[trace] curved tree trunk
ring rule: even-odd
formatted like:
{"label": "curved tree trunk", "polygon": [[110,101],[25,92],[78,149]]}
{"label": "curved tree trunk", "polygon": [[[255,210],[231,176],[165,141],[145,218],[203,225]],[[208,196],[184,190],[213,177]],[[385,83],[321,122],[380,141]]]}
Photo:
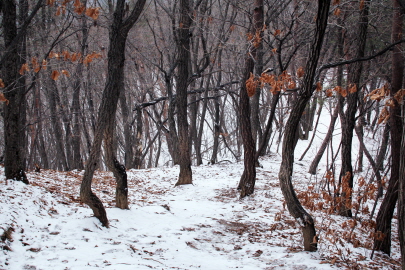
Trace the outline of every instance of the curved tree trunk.
{"label": "curved tree trunk", "polygon": [[314,251],[317,249],[315,228],[313,217],[304,210],[296,195],[292,184],[292,180],[294,157],[294,152],[296,144],[297,127],[300,121],[302,115],[314,91],[314,81],[315,73],[320,53],[327,24],[328,15],[330,4],[330,0],[318,0],[318,11],[316,19],[315,40],[311,47],[310,55],[306,67],[306,72],[304,77],[303,86],[298,99],[293,107],[286,125],[283,143],[282,161],[279,173],[279,178],[281,187],[289,212],[299,223],[302,227],[304,242],[304,249],[307,251]]}
{"label": "curved tree trunk", "polygon": [[[388,188],[377,215],[376,224],[376,232],[380,232],[384,235],[384,239],[375,239],[374,244],[374,249],[382,251],[389,255],[390,255],[391,243],[391,222],[397,201],[398,197],[398,193],[400,173],[400,158],[402,134],[403,130],[401,115],[401,107],[394,98],[394,105],[396,106],[390,107],[390,117],[389,121],[390,125],[391,145],[391,174]],[[391,89],[390,93],[392,98],[402,87],[403,81],[404,66],[402,54],[402,45],[398,45],[394,47],[392,55],[392,74]],[[393,42],[401,39],[403,24],[403,11],[398,0],[393,0],[393,5],[394,9],[392,31]]]}
{"label": "curved tree trunk", "polygon": [[[91,190],[92,179],[99,162],[101,150],[101,145],[104,134],[111,137],[106,138],[107,152],[112,150],[112,138],[111,127],[114,123],[118,100],[124,86],[125,45],[128,33],[139,17],[147,0],[138,0],[129,16],[124,20],[125,10],[125,0],[118,0],[116,4],[116,8],[113,15],[113,21],[110,31],[110,42],[108,54],[108,68],[107,81],[104,89],[100,106],[93,143],[86,166],[80,190],[80,199],[92,209],[95,216],[99,219],[103,226],[109,227],[109,223],[106,212],[100,199]],[[126,168],[109,155],[108,160],[113,161],[115,167],[117,167],[118,175],[122,177],[122,172]],[[119,178],[117,180],[117,191],[123,190],[126,181]],[[125,203],[120,203],[120,205],[125,205]]]}

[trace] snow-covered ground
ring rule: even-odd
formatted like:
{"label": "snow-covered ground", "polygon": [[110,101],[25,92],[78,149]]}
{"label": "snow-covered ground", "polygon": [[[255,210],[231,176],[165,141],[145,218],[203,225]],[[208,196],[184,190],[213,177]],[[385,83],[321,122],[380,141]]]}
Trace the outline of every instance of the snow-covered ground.
{"label": "snow-covered ground", "polygon": [[[332,213],[327,181],[324,176],[326,161],[320,165],[318,176],[311,176],[306,172],[327,127],[320,126],[314,145],[303,160],[295,162],[293,179],[298,196],[308,211],[314,216],[319,237],[318,251],[311,253],[302,250],[302,238],[299,226],[286,210],[277,178],[281,157],[274,148],[271,155],[261,160],[262,168],[258,168],[255,194],[240,201],[236,188],[243,169],[243,163],[224,163],[193,167],[193,185],[174,187],[178,174],[179,167],[163,167],[152,169],[128,171],[130,202],[130,210],[114,209],[114,179],[109,172],[97,172],[93,184],[94,191],[105,204],[111,228],[101,227],[99,221],[92,216],[92,211],[78,200],[80,183],[83,172],[60,172],[43,170],[39,173],[29,172],[30,185],[5,180],[1,170],[0,190],[0,269],[91,269],[95,268],[116,269],[202,269],[206,270],[233,269],[400,269],[396,218],[393,222],[393,245],[391,258],[376,252],[371,261],[373,223],[368,221],[373,202],[374,193],[367,194],[374,186],[358,184],[353,197],[362,196],[355,219],[343,218]],[[309,142],[300,140],[296,154],[296,161]],[[327,123],[327,117],[322,122]]]}

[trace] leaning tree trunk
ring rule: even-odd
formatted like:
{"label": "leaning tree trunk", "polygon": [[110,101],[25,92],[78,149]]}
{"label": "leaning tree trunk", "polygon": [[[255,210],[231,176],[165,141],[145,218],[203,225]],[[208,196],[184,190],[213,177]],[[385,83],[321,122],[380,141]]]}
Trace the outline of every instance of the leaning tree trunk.
{"label": "leaning tree trunk", "polygon": [[[27,184],[29,183],[25,173],[25,148],[26,144],[25,125],[26,116],[25,85],[25,78],[18,73],[18,71],[24,62],[25,48],[25,33],[18,43],[12,43],[17,36],[17,8],[14,0],[3,0],[2,5],[3,17],[2,22],[4,43],[6,50],[5,52],[4,63],[2,67],[2,77],[6,88],[3,91],[7,101],[4,105],[4,144],[5,142],[4,157],[5,175],[6,179],[12,179],[21,181]],[[28,13],[28,4],[25,0],[25,5],[20,6],[20,13]]]}
{"label": "leaning tree trunk", "polygon": [[290,214],[296,219],[302,227],[304,242],[304,249],[307,251],[315,251],[317,248],[314,221],[311,215],[303,208],[296,195],[292,184],[292,180],[294,157],[294,153],[296,142],[297,127],[300,121],[302,115],[314,91],[314,81],[316,69],[320,53],[327,24],[330,0],[318,0],[318,11],[316,19],[315,40],[311,47],[310,55],[306,67],[306,71],[303,83],[303,87],[300,93],[299,97],[291,111],[290,116],[286,124],[283,142],[282,162],[280,167],[279,178],[282,191]]}
{"label": "leaning tree trunk", "polygon": [[[391,174],[387,191],[379,210],[376,221],[376,233],[380,232],[384,235],[384,239],[375,239],[374,244],[374,249],[382,251],[389,255],[390,255],[391,243],[391,223],[398,197],[398,193],[400,173],[400,160],[401,142],[403,129],[401,117],[401,108],[397,101],[393,98],[394,104],[390,109],[390,117],[391,153]],[[392,74],[391,89],[390,93],[392,98],[401,88],[403,81],[404,66],[402,54],[402,45],[398,45],[394,47],[392,55]],[[392,41],[395,42],[401,39],[403,24],[403,12],[398,0],[393,0],[393,5],[394,9],[392,31]]]}
{"label": "leaning tree trunk", "polygon": [[[100,105],[94,138],[89,157],[86,166],[81,186],[80,194],[81,200],[85,203],[92,209],[95,216],[99,219],[103,226],[109,227],[109,223],[106,212],[100,199],[91,190],[92,179],[99,162],[101,150],[101,145],[104,133],[107,136],[113,136],[110,131],[114,121],[119,97],[124,85],[125,46],[128,33],[139,17],[147,0],[138,0],[129,16],[124,20],[125,10],[125,0],[117,0],[116,6],[110,31],[110,42],[108,54],[108,61],[107,80]],[[115,167],[119,168],[121,175],[123,175],[122,171],[125,171],[125,167],[119,164],[110,154],[107,160],[113,160]],[[121,181],[121,179],[117,179],[117,190],[124,190],[126,181]],[[120,201],[127,201],[125,192],[117,194]],[[108,137],[105,143],[111,144],[112,138]],[[127,206],[127,202],[119,205],[118,207]],[[107,152],[111,149],[112,145],[106,147]]]}
{"label": "leaning tree trunk", "polygon": [[176,101],[177,109],[177,119],[179,151],[179,159],[180,171],[178,180],[176,185],[192,184],[192,176],[191,163],[187,114],[187,91],[189,76],[189,71],[188,67],[190,59],[190,27],[191,23],[190,10],[190,0],[180,0],[180,25],[178,31],[178,51],[179,55],[178,60],[178,74],[176,91],[177,91]]}

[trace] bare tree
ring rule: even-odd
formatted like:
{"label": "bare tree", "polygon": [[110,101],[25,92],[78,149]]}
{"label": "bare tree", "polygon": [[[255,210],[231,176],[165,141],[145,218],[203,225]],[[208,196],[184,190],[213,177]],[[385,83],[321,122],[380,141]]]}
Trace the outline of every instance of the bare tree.
{"label": "bare tree", "polygon": [[110,31],[110,43],[108,53],[108,72],[107,79],[99,111],[95,133],[90,155],[87,161],[80,191],[80,198],[85,203],[93,210],[95,216],[99,219],[103,226],[108,227],[109,223],[106,212],[100,199],[92,192],[91,187],[93,175],[95,170],[99,164],[101,145],[104,136],[106,147],[106,156],[108,168],[113,171],[117,182],[116,193],[116,199],[117,207],[124,209],[128,209],[128,202],[127,197],[128,191],[125,167],[118,162],[113,150],[113,134],[115,119],[115,115],[120,94],[124,86],[125,45],[128,34],[130,30],[138,19],[144,7],[146,0],[138,0],[132,10],[127,16],[125,0],[117,0]]}
{"label": "bare tree", "polygon": [[294,157],[294,151],[296,144],[297,127],[301,118],[303,112],[315,89],[314,84],[314,79],[319,57],[321,50],[324,36],[326,29],[330,4],[330,0],[318,0],[318,10],[316,20],[315,36],[305,70],[305,74],[303,82],[303,88],[299,93],[299,97],[291,111],[290,115],[285,128],[285,132],[283,140],[283,146],[282,161],[279,173],[279,178],[282,191],[289,211],[292,216],[299,221],[302,228],[304,243],[304,249],[308,251],[315,251],[317,247],[316,235],[313,217],[304,210],[296,195],[292,184],[292,180]]}

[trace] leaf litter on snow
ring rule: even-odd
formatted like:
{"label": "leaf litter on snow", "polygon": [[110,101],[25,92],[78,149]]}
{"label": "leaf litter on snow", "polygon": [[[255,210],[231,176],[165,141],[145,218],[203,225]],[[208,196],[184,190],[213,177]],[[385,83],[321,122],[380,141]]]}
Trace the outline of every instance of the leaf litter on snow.
{"label": "leaf litter on snow", "polygon": [[[294,175],[296,192],[304,207],[314,216],[319,237],[318,252],[310,253],[302,251],[302,239],[300,227],[289,214],[279,187],[277,176],[280,158],[277,154],[260,160],[264,168],[258,168],[255,194],[240,201],[236,187],[243,170],[243,163],[193,166],[193,185],[174,187],[178,173],[178,166],[128,171],[130,210],[115,209],[115,183],[112,174],[108,172],[96,171],[92,188],[106,206],[111,225],[110,229],[103,228],[87,206],[80,203],[79,192],[83,171],[61,172],[43,169],[40,173],[28,172],[32,184],[28,186],[18,182],[1,180],[0,202],[1,206],[0,227],[4,231],[13,228],[12,239],[3,241],[3,249],[0,258],[0,269],[87,269],[96,268],[119,269],[198,269],[329,269],[337,268],[350,269],[400,269],[398,239],[393,239],[393,256],[389,258],[376,252],[374,259],[370,261],[372,222],[367,223],[366,211],[360,211],[356,219],[343,218],[331,213],[327,196],[315,188],[314,179],[298,166]],[[393,235],[396,235],[396,225],[393,225]]]}

